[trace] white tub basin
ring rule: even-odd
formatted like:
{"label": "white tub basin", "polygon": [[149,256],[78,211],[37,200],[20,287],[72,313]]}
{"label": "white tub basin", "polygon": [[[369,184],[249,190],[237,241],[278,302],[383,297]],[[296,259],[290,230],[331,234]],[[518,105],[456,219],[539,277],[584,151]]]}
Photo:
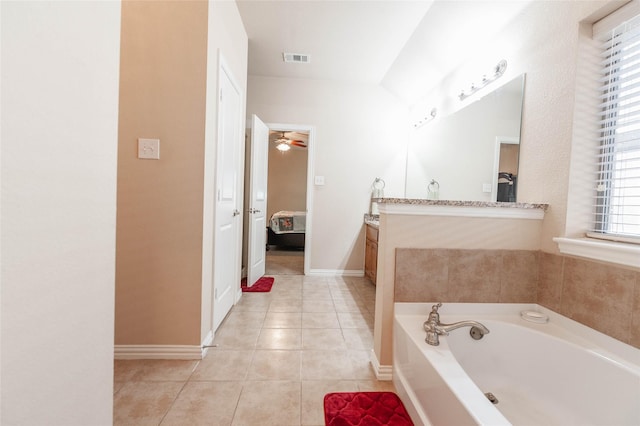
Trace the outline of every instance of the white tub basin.
{"label": "white tub basin", "polygon": [[[426,334],[422,327],[433,304],[414,304],[398,303],[395,307],[394,342],[394,384],[416,424],[435,425],[580,425],[640,425],[640,350],[632,347],[537,305],[511,304],[444,304],[440,309],[440,318],[443,323],[471,320],[479,321],[491,331],[480,340],[472,340],[466,327],[452,331],[449,336],[440,336],[440,346],[429,346],[424,340]],[[548,316],[550,320],[544,324],[529,322],[521,318],[520,311],[536,311]],[[489,391],[499,400],[494,406],[485,395]]]}

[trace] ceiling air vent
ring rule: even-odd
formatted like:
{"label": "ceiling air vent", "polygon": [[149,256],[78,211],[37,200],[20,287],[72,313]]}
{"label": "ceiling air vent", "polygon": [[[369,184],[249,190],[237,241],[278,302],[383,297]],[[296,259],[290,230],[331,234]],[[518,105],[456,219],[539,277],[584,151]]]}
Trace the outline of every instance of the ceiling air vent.
{"label": "ceiling air vent", "polygon": [[284,62],[289,63],[309,63],[310,61],[310,56],[309,54],[287,53],[283,53],[283,56]]}

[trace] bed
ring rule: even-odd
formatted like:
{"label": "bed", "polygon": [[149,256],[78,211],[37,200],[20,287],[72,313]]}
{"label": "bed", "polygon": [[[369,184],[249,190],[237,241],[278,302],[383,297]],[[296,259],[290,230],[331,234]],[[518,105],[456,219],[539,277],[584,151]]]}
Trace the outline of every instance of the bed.
{"label": "bed", "polygon": [[304,249],[305,242],[306,220],[306,212],[300,211],[280,211],[275,213],[271,216],[267,230],[268,234],[267,241],[267,249],[271,246],[276,246],[297,249]]}

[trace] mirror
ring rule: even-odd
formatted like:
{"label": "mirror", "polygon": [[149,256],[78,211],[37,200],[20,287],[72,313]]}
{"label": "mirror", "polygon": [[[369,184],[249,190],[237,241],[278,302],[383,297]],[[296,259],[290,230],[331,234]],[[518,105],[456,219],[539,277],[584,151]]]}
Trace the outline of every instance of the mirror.
{"label": "mirror", "polygon": [[[449,116],[439,117],[417,129],[411,138],[408,145],[405,193],[406,198],[424,199],[437,197],[444,200],[485,201],[517,201],[518,165],[521,119],[525,78],[523,74]],[[439,190],[434,194],[432,183],[434,179]]]}

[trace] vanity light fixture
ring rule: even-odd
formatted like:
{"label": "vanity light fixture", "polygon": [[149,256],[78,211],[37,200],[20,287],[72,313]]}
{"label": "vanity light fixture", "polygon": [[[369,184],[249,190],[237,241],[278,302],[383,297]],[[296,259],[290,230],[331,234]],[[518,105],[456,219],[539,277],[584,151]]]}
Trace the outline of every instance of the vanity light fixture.
{"label": "vanity light fixture", "polygon": [[432,108],[427,116],[424,117],[414,124],[414,128],[418,128],[430,121],[434,120],[437,114],[437,110],[436,108]]}
{"label": "vanity light fixture", "polygon": [[462,90],[458,97],[461,101],[467,98],[472,95],[476,92],[499,78],[503,75],[506,70],[507,66],[507,61],[503,59],[492,69],[492,73],[488,76],[487,74],[483,75],[481,83],[476,86],[473,82],[468,91]]}

